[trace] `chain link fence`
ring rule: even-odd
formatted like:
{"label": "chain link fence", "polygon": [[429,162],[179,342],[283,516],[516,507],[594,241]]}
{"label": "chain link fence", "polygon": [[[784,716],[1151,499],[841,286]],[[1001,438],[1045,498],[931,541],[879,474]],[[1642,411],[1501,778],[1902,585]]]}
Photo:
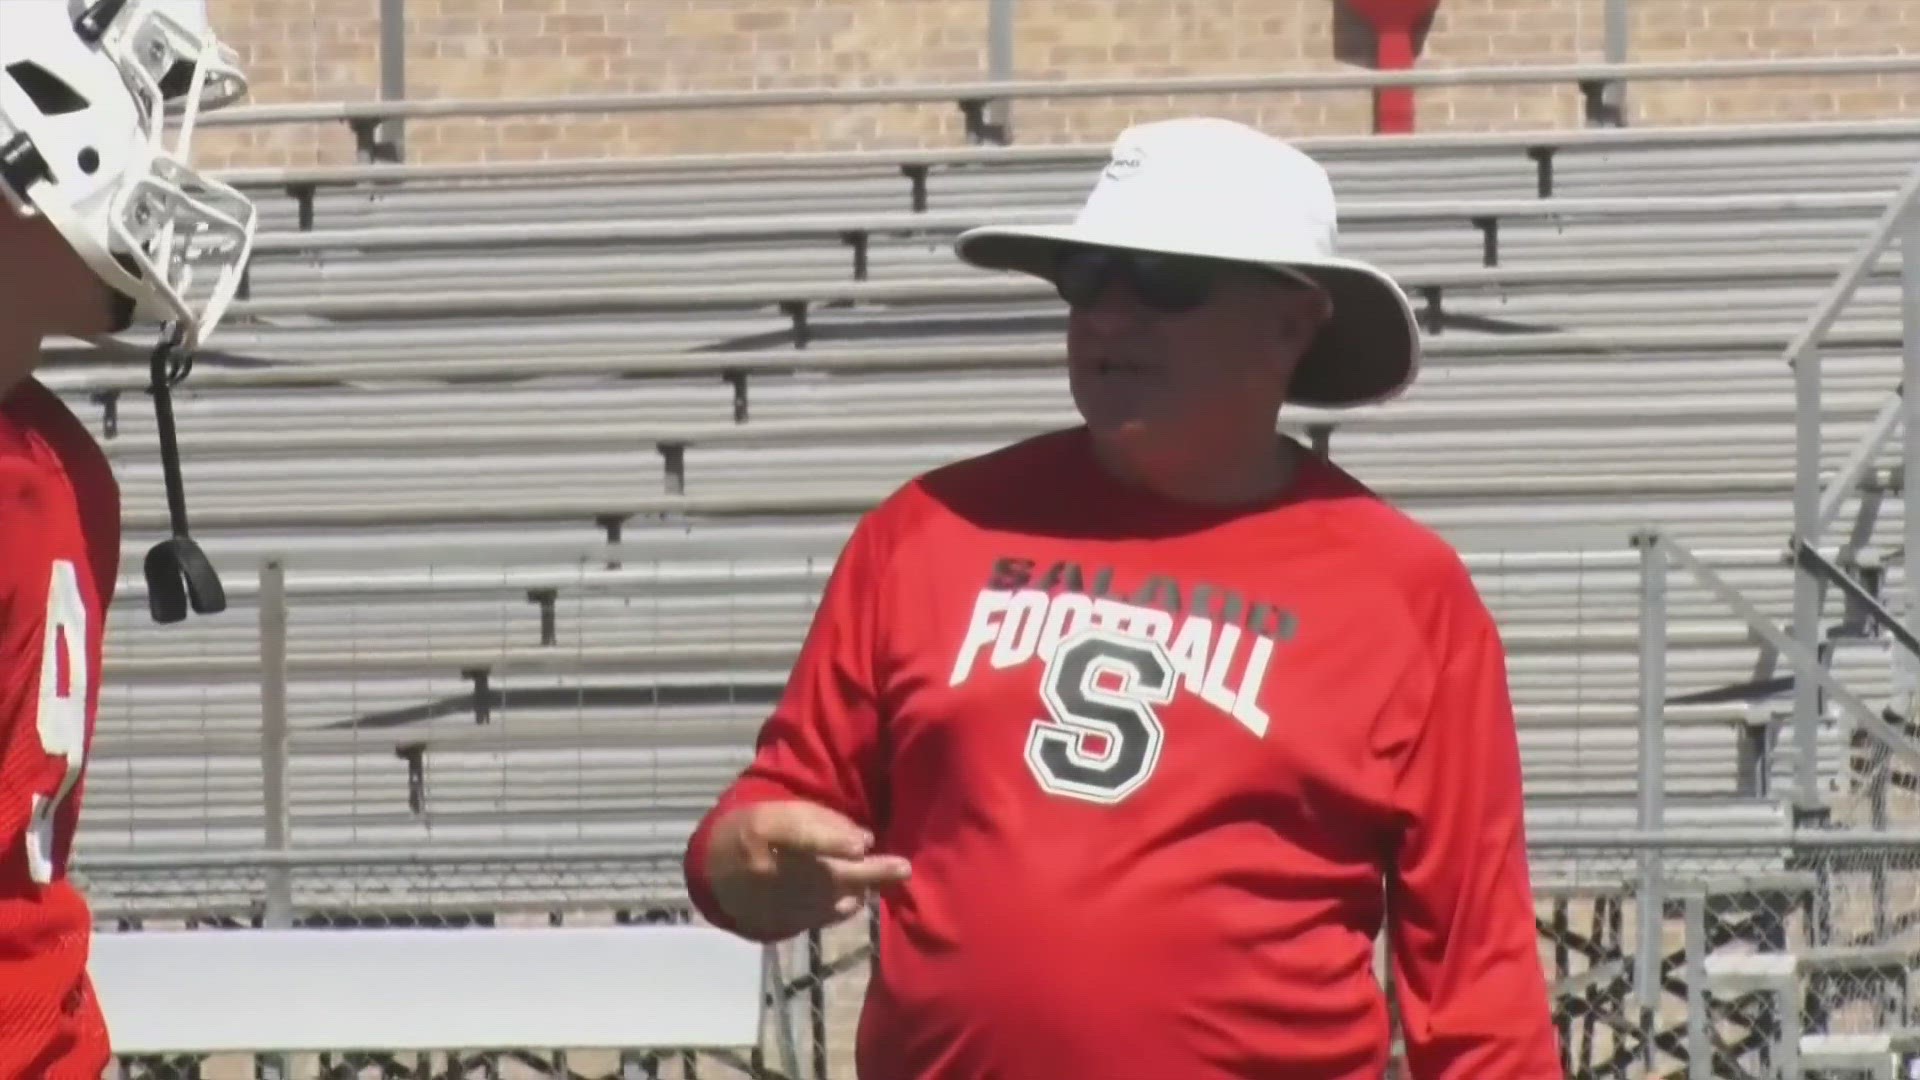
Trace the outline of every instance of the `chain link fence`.
{"label": "chain link fence", "polygon": [[[1775,838],[1703,835],[1648,844],[1618,839],[1540,847],[1534,852],[1537,924],[1567,1076],[1575,1078],[1746,1078],[1855,1076],[1831,1067],[1839,1059],[1858,1064],[1861,1054],[1837,1055],[1836,1048],[1871,1049],[1885,1040],[1888,1070],[1906,1028],[1913,1024],[1912,980],[1920,952],[1920,836],[1837,831]],[[1648,850],[1656,851],[1651,876],[1644,873]]]}
{"label": "chain link fence", "polygon": [[766,1074],[710,1053],[657,1051],[616,1053],[603,1051],[528,1050],[509,1053],[466,1053],[458,1051],[411,1054],[350,1053],[289,1055],[271,1060],[235,1055],[125,1059],[117,1065],[117,1080],[257,1080],[271,1076],[287,1080],[549,1080],[734,1080]]}
{"label": "chain link fence", "polygon": [[[1920,834],[1803,829],[1796,832],[1543,837],[1532,850],[1540,960],[1548,979],[1565,1074],[1570,1080],[1905,1076],[1902,1054],[1916,1026],[1913,979],[1920,956]],[[673,860],[508,852],[506,857],[420,855],[412,860],[315,865],[225,864],[167,870],[106,866],[87,873],[104,931],[174,928],[241,931],[269,924],[269,894],[283,878],[292,900],[287,925],[342,928],[600,925],[691,921]],[[511,1054],[303,1055],[283,1063],[242,1059],[128,1060],[121,1065],[123,1077],[604,1077],[689,1080],[759,1076],[811,1080],[851,1075],[854,1031],[872,952],[872,913],[784,944],[760,1053],[755,1058],[654,1049],[624,1053],[531,1048]]]}

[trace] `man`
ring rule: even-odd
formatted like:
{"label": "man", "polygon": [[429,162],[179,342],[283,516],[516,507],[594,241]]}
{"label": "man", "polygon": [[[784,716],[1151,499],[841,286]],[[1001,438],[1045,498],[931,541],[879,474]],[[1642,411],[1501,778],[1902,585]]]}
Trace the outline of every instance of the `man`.
{"label": "man", "polygon": [[[91,919],[67,871],[98,699],[104,625],[117,574],[121,540],[118,491],[106,457],[79,421],[34,375],[47,336],[95,338],[126,329],[137,316],[172,322],[164,363],[172,366],[211,332],[236,285],[254,236],[253,208],[235,191],[202,178],[160,143],[164,113],[171,107],[186,126],[202,103],[234,97],[238,77],[220,46],[149,0],[0,0],[0,374],[0,845],[0,1077],[98,1080],[110,1062],[109,1037],[86,975]],[[213,284],[200,301],[188,302],[190,272],[212,270]]]}
{"label": "man", "polygon": [[841,556],[782,698],[761,732],[754,761],[699,824],[686,853],[687,886],[706,918],[752,940],[774,941],[881,901],[880,941],[857,1042],[862,1080],[1026,1080],[1045,1077],[1378,1080],[1388,1063],[1389,1023],[1371,962],[1377,930],[1388,927],[1409,1069],[1415,1080],[1535,1080],[1560,1074],[1528,889],[1517,746],[1498,631],[1459,558],[1441,540],[1275,429],[1283,400],[1340,408],[1393,398],[1415,378],[1419,338],[1405,296],[1378,270],[1335,256],[1336,206],[1324,171],[1297,150],[1236,123],[1196,118],[1128,129],[1075,223],[1059,228],[978,228],[957,241],[965,261],[1050,278],[1069,305],[1068,377],[1084,423],[916,477],[860,522]]}

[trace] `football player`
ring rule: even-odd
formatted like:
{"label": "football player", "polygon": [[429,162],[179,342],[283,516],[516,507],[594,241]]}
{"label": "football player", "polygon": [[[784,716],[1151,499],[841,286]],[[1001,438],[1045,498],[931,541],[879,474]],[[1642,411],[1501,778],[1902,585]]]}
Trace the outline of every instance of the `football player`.
{"label": "football player", "polygon": [[[217,578],[186,532],[167,391],[223,315],[251,250],[256,214],[244,196],[193,171],[185,157],[197,113],[240,97],[246,86],[228,51],[179,7],[153,0],[7,0],[0,4],[0,1076],[97,1080],[110,1062],[109,1036],[86,975],[91,916],[67,870],[98,699],[104,625],[117,574],[121,541],[118,488],[105,454],[83,425],[35,375],[47,338],[99,339],[147,321],[164,324],[151,361],[175,536],[154,548],[147,561],[153,615],[164,623],[224,606]],[[168,146],[168,120],[177,124],[177,138]]]}

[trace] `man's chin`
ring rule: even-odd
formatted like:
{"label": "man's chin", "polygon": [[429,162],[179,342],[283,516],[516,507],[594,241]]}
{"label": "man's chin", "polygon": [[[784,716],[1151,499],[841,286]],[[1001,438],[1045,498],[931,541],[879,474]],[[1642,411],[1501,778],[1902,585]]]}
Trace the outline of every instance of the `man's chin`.
{"label": "man's chin", "polygon": [[1164,458],[1172,447],[1177,445],[1180,437],[1165,421],[1143,416],[1126,416],[1115,418],[1102,418],[1088,421],[1087,426],[1095,442],[1102,445],[1112,454],[1137,461],[1146,461]]}
{"label": "man's chin", "polygon": [[1110,410],[1095,413],[1085,418],[1089,428],[1102,437],[1127,440],[1160,440],[1170,437],[1172,427],[1166,417],[1139,410]]}

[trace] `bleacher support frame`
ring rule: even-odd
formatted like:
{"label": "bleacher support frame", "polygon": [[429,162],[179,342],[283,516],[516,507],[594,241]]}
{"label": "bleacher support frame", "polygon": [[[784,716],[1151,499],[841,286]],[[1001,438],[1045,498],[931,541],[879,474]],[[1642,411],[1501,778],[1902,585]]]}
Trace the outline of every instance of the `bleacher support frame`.
{"label": "bleacher support frame", "polygon": [[[1879,761],[1894,756],[1920,768],[1920,744],[1900,728],[1914,709],[1920,643],[1895,613],[1821,554],[1822,535],[1878,450],[1897,429],[1920,433],[1920,399],[1897,388],[1838,473],[1823,483],[1820,350],[1823,338],[1859,285],[1896,242],[1909,254],[1920,250],[1920,169],[1913,171],[1784,354],[1796,383],[1795,520],[1783,561],[1795,581],[1792,628],[1783,631],[1682,543],[1652,527],[1633,538],[1643,555],[1641,681],[1642,695],[1640,828],[1646,841],[1677,839],[1664,831],[1661,797],[1665,578],[1669,564],[1686,569],[1740,616],[1764,643],[1763,666],[1784,657],[1793,676],[1791,733],[1796,747],[1792,806],[1795,834],[1830,840],[1849,837],[1865,847],[1920,852],[1920,839],[1887,831],[1842,831],[1829,819],[1818,786],[1818,724],[1831,705],[1870,742]],[[1806,952],[1796,952],[1773,927],[1748,943],[1779,963],[1747,975],[1724,959],[1715,978],[1695,962],[1704,951],[1695,943],[1704,935],[1708,950],[1721,943],[1695,897],[1684,903],[1685,975],[1677,987],[1690,1003],[1685,1042],[1667,1039],[1667,1049],[1688,1063],[1689,1077],[1719,1076],[1731,1061],[1704,1059],[1702,1026],[1716,1017],[1738,1021],[1748,1031],[1740,1045],[1761,1048],[1763,1063],[1798,1077],[1801,1036],[1823,1037],[1826,1011],[1816,990],[1825,971],[1884,971],[1877,953],[1833,952],[1826,876],[1831,866],[1814,864],[1815,885],[1800,901],[1808,904]],[[1897,701],[1885,710],[1872,708],[1826,668],[1821,614],[1830,581],[1902,646],[1893,652]],[[1670,896],[1657,843],[1640,846],[1632,1008],[1603,1020],[1630,1031],[1636,1010],[1644,1025],[1666,990],[1675,960],[1660,946]],[[1920,385],[1920,260],[1902,260],[1904,335],[1902,386]],[[1902,486],[1905,551],[1920,551],[1920,456],[1920,438],[1905,438]],[[1596,930],[1588,962],[1597,965],[1621,960]],[[1875,866],[1875,928],[1886,923],[1883,867]],[[1907,574],[1905,616],[1920,612],[1920,574]],[[1879,1022],[1899,1028],[1913,1023],[1912,1003],[1903,996],[1900,1009]],[[1637,1047],[1649,1067],[1659,1037],[1646,1026]],[[1732,995],[1726,1012],[1703,1004],[1715,984]],[[1744,898],[1760,911],[1775,910],[1782,900],[1750,893]],[[1558,1014],[1564,1032],[1571,1017],[1564,1007]],[[1554,932],[1564,934],[1557,911]]]}

